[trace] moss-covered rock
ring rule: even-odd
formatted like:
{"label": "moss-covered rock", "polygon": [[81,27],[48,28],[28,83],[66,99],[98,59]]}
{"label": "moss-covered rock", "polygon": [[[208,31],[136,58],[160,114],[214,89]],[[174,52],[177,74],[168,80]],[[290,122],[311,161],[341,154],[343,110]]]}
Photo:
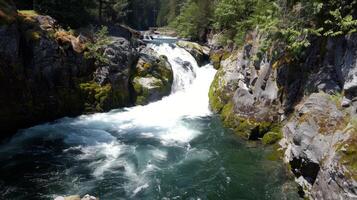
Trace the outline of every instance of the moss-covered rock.
{"label": "moss-covered rock", "polygon": [[176,44],[180,47],[184,49],[190,53],[196,60],[199,66],[201,66],[207,63],[208,63],[208,59],[209,49],[208,47],[205,47],[199,44],[194,42],[184,41],[178,41]]}
{"label": "moss-covered rock", "polygon": [[131,83],[134,89],[135,103],[137,105],[144,105],[154,101],[160,100],[163,97],[169,95],[171,91],[171,87],[173,80],[173,72],[171,66],[168,62],[166,56],[160,56],[156,54],[153,50],[149,48],[143,49],[136,65],[134,74],[132,76]]}
{"label": "moss-covered rock", "polygon": [[[0,25],[0,73],[0,100],[0,129],[4,135],[13,133],[18,129],[53,120],[66,116],[75,116],[85,113],[99,112],[131,105],[130,89],[129,84],[132,64],[135,59],[130,42],[124,39],[116,38],[107,46],[103,46],[103,55],[109,58],[110,63],[97,65],[94,59],[86,59],[83,54],[84,49],[80,48],[83,41],[69,31],[64,31],[51,16],[43,16],[31,11],[19,11],[14,22]],[[2,4],[11,1],[1,1],[0,9]]]}
{"label": "moss-covered rock", "polygon": [[282,135],[280,131],[280,133],[272,132],[271,131],[267,133],[263,136],[262,141],[262,143],[266,145],[273,144],[274,144],[280,140],[281,138],[282,140]]}

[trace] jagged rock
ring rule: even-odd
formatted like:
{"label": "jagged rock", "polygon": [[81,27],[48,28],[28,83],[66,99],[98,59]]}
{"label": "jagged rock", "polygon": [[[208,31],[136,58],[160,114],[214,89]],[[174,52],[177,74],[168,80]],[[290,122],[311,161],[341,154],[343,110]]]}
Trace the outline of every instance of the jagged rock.
{"label": "jagged rock", "polygon": [[289,162],[293,172],[299,180],[298,182],[309,196],[315,199],[355,199],[357,192],[357,185],[355,181],[346,175],[349,173],[343,164],[340,152],[341,144],[349,140],[350,134],[357,130],[351,130],[346,132],[350,117],[341,111],[332,100],[329,95],[321,93],[314,93],[305,101],[299,106],[296,112],[283,129],[286,150],[285,155],[286,162]]}
{"label": "jagged rock", "polygon": [[223,117],[223,121],[233,126],[237,133],[247,138],[254,139],[260,138],[274,126],[273,123],[279,121],[279,112],[280,104],[278,98],[278,89],[276,81],[277,73],[268,60],[261,58],[257,61],[252,59],[258,56],[259,40],[259,36],[255,35],[256,40],[251,44],[245,45],[241,51],[234,52],[226,59],[220,62],[220,67],[211,86],[209,95],[211,108],[216,112],[221,112]]}
{"label": "jagged rock", "polygon": [[132,71],[132,66],[136,58],[136,54],[129,41],[123,38],[113,37],[111,40],[110,44],[103,47],[103,57],[106,58],[107,62],[98,64],[99,66],[94,73],[93,81],[91,81],[81,85],[86,94],[90,94],[87,99],[91,104],[92,108],[87,107],[87,109],[94,111],[106,111],[110,109],[129,105],[131,101],[130,86],[129,84]]}
{"label": "jagged rock", "polygon": [[200,44],[193,42],[184,41],[180,41],[176,43],[178,46],[184,49],[190,53],[196,60],[199,66],[203,66],[208,60],[209,48],[207,47],[201,46]]}
{"label": "jagged rock", "polygon": [[173,72],[171,66],[168,62],[166,56],[159,56],[152,48],[147,47],[142,50],[138,61],[135,68],[135,72],[133,76],[132,83],[136,96],[135,104],[142,105],[147,104],[151,102],[159,100],[163,97],[169,95],[171,91],[171,87],[173,80]]}

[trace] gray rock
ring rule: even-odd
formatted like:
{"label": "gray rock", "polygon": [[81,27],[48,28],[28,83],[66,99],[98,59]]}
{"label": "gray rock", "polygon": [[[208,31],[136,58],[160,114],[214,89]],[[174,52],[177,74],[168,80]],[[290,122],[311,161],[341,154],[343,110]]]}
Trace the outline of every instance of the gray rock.
{"label": "gray rock", "polygon": [[157,101],[170,94],[173,81],[173,72],[170,64],[165,56],[161,56],[156,53],[152,48],[146,47],[140,53],[131,82],[135,93],[135,105],[144,105],[154,101]]}
{"label": "gray rock", "polygon": [[[284,127],[283,131],[286,143],[285,159],[289,162],[293,172],[297,177],[298,183],[304,188],[307,195],[315,199],[353,199],[356,197],[357,185],[354,180],[345,177],[346,169],[340,162],[340,155],[337,149],[340,143],[348,140],[349,134],[341,132],[346,128],[346,117],[343,112],[338,109],[336,105],[329,97],[329,95],[321,93],[314,93],[307,98],[302,104],[298,106],[297,111]],[[347,185],[341,184],[345,182]]]}
{"label": "gray rock", "polygon": [[201,66],[208,62],[209,47],[205,47],[197,43],[193,42],[184,41],[180,41],[176,43],[178,46],[184,49],[190,53],[196,60],[199,66]]}

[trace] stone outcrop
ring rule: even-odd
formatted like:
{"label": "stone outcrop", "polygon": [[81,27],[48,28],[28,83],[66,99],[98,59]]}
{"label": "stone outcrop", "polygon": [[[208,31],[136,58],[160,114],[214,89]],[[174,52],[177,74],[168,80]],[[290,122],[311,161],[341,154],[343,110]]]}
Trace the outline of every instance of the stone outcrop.
{"label": "stone outcrop", "polygon": [[88,82],[82,83],[79,86],[86,96],[86,110],[90,112],[107,111],[113,108],[117,108],[130,105],[131,104],[130,81],[130,77],[133,72],[132,66],[135,62],[137,56],[135,51],[127,39],[116,37],[112,37],[109,44],[103,46],[103,55],[107,61],[98,64],[93,74],[93,79]]}
{"label": "stone outcrop", "polygon": [[[225,125],[233,129],[238,134],[248,139],[261,140],[265,144],[272,144],[281,139],[280,144],[284,147],[285,159],[289,165],[306,197],[314,199],[357,199],[356,165],[357,105],[357,73],[357,34],[330,38],[313,38],[310,46],[300,59],[293,59],[288,55],[284,54],[270,58],[259,50],[259,40],[264,39],[258,34],[252,33],[249,41],[240,49],[231,51],[226,48],[214,46],[211,52],[211,62],[219,69],[210,89],[210,104],[213,111],[219,113]],[[214,55],[218,55],[216,60]]]}
{"label": "stone outcrop", "polygon": [[[157,100],[170,93],[172,78],[172,71],[166,59],[147,51],[139,54],[133,44],[123,37],[110,37],[108,42],[100,45],[95,53],[99,58],[85,56],[88,51],[87,44],[94,42],[92,33],[74,34],[61,28],[54,19],[49,16],[43,16],[31,11],[17,12],[15,6],[9,1],[0,5],[1,13],[0,40],[0,129],[2,133],[0,137],[16,132],[18,129],[53,120],[66,116],[75,116],[85,113],[102,112],[121,107],[147,103]],[[146,74],[137,74],[138,68],[146,63],[151,66],[142,72]],[[137,91],[140,84],[141,92]],[[141,98],[140,102],[135,101]]]}
{"label": "stone outcrop", "polygon": [[258,55],[259,43],[259,36],[255,35],[256,39],[247,44],[240,50],[232,52],[230,57],[220,62],[220,67],[212,84],[210,90],[210,104],[214,112],[222,113],[223,120],[227,126],[234,128],[236,132],[246,138],[253,139],[261,138],[277,124],[273,123],[279,121],[279,111],[280,105],[278,97],[279,90],[276,82],[277,76],[277,71],[266,58]]}
{"label": "stone outcrop", "polygon": [[[356,125],[349,113],[343,110],[333,98],[327,94],[323,93],[314,93],[308,97],[305,101],[298,105],[296,111],[283,128],[284,138],[281,142],[282,146],[286,148],[285,155],[286,161],[290,164],[292,171],[296,176],[297,181],[309,196],[315,199],[353,199],[357,198],[357,183],[353,178],[357,172],[353,165],[355,154],[355,144],[348,144],[355,140],[357,129]],[[352,151],[348,150],[352,147]]]}
{"label": "stone outcrop", "polygon": [[140,53],[139,59],[135,67],[135,72],[132,78],[132,83],[135,95],[135,105],[144,105],[154,101],[160,100],[163,97],[169,95],[171,91],[171,87],[173,80],[173,72],[170,64],[165,56],[160,56],[152,49],[148,47],[142,49]]}

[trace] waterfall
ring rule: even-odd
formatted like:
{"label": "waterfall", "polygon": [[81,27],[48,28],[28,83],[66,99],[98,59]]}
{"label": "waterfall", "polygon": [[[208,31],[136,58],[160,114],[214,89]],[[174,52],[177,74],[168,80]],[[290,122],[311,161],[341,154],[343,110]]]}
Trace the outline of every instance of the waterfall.
{"label": "waterfall", "polygon": [[[167,56],[174,73],[174,81],[171,95],[148,105],[116,110],[106,113],[101,113],[81,116],[76,118],[65,118],[53,123],[40,125],[21,131],[9,142],[1,147],[0,154],[7,155],[23,153],[28,153],[29,149],[23,148],[37,142],[41,141],[41,148],[46,149],[57,148],[53,141],[59,142],[60,152],[49,152],[50,157],[54,157],[58,160],[71,158],[72,162],[66,170],[58,172],[60,181],[64,186],[72,182],[82,179],[77,173],[85,168],[97,180],[104,180],[108,174],[120,180],[125,180],[120,187],[128,197],[132,197],[149,187],[156,181],[151,177],[156,171],[160,171],[164,163],[169,161],[168,155],[173,147],[178,152],[187,152],[190,148],[189,142],[202,133],[191,126],[190,121],[194,119],[210,115],[208,95],[209,86],[214,77],[215,71],[211,65],[199,67],[195,60],[187,51],[172,44],[151,45],[150,46],[160,54]],[[92,180],[81,181],[81,188],[67,187],[68,192],[78,193],[82,188],[87,190],[96,187],[97,182]],[[208,158],[211,154],[198,151],[197,153]],[[180,159],[169,165],[176,164],[183,161]]]}

